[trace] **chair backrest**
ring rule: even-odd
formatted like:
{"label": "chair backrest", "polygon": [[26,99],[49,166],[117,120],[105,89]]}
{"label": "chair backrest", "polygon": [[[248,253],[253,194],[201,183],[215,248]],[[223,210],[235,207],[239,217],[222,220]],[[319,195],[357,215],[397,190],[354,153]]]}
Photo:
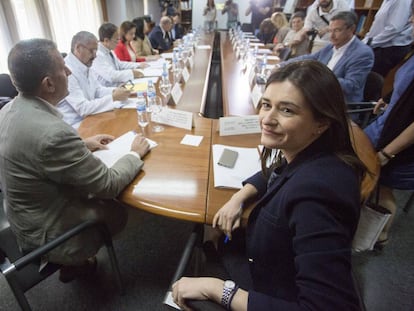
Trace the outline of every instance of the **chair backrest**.
{"label": "chair backrest", "polygon": [[[1,207],[0,210],[0,265],[0,272],[3,273],[4,268],[8,266],[7,262],[8,260],[11,264],[23,256],[17,243],[16,237],[12,231],[5,215],[3,207]],[[16,271],[13,276],[12,282],[17,285],[22,292],[25,292],[59,269],[58,265],[49,264],[39,273],[39,268],[40,262],[33,262],[25,267],[24,270]]]}
{"label": "chair backrest", "polygon": [[16,96],[17,96],[18,92],[12,83],[10,76],[7,74],[0,74],[0,109],[10,101]]}
{"label": "chair backrest", "polygon": [[106,225],[95,220],[87,220],[68,230],[60,236],[40,247],[26,254],[22,254],[19,247],[15,236],[8,223],[2,206],[0,204],[0,223],[4,223],[0,229],[0,274],[4,275],[12,291],[22,310],[32,310],[24,294],[28,290],[58,270],[61,266],[57,264],[49,263],[39,272],[40,260],[39,258],[64,242],[85,230],[92,229],[97,229],[106,246],[113,270],[114,270],[121,295],[124,294],[124,290],[116,256],[113,248],[111,235]]}
{"label": "chair backrest", "polygon": [[375,117],[372,113],[374,106],[372,103],[378,101],[382,96],[382,91],[384,83],[384,78],[379,74],[372,71],[368,74],[364,89],[364,97],[363,102],[357,103],[348,103],[348,112],[353,120],[355,122],[362,128],[366,127]]}
{"label": "chair backrest", "polygon": [[375,72],[371,71],[368,75],[366,81],[364,89],[364,101],[366,102],[373,101],[377,101],[381,98],[382,94],[382,91],[384,83],[384,78],[379,74]]}
{"label": "chair backrest", "polygon": [[290,56],[292,51],[291,48],[287,47],[285,47],[279,50],[279,57],[281,61],[285,61],[285,60],[289,59]]}
{"label": "chair backrest", "polygon": [[9,75],[4,73],[5,74],[0,74],[0,97],[7,97],[14,98],[16,95],[17,97],[18,92],[17,90],[13,84]]}

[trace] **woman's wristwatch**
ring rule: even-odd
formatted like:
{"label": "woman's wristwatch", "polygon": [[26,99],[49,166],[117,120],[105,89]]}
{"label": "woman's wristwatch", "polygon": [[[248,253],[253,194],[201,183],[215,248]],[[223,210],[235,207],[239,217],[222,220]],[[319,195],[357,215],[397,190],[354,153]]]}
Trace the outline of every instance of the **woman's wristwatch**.
{"label": "woman's wristwatch", "polygon": [[239,287],[236,285],[234,281],[230,280],[226,280],[224,283],[221,301],[221,305],[227,309],[227,310],[231,310],[230,308],[232,300]]}

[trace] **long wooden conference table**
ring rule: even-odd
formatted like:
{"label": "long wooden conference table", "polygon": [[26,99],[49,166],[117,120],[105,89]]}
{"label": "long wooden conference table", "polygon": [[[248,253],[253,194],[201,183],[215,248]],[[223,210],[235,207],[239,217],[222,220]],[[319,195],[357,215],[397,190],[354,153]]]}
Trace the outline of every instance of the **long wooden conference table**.
{"label": "long wooden conference table", "polygon": [[[194,65],[190,71],[190,79],[182,86],[183,94],[178,104],[168,109],[178,109],[193,112],[194,118],[194,126],[191,131],[164,125],[165,131],[158,133],[151,132],[151,124],[145,130],[143,134],[159,144],[144,158],[145,164],[143,169],[119,197],[120,201],[132,207],[141,209],[152,213],[198,223],[210,224],[215,213],[231,196],[237,190],[231,189],[219,189],[214,187],[214,179],[212,149],[212,144],[222,144],[240,147],[256,147],[260,142],[260,134],[220,136],[218,130],[218,121],[202,117],[206,98],[206,94],[213,49],[196,49],[194,55]],[[250,88],[247,76],[242,74],[243,67],[234,55],[227,33],[221,32],[220,42],[223,95],[223,109],[225,116],[246,115],[256,114],[250,98]],[[89,116],[80,124],[79,133],[83,138],[102,133],[110,134],[117,137],[131,130],[141,132],[137,122],[136,109],[117,109],[109,112]],[[379,166],[375,152],[367,137],[357,126],[352,126],[355,150],[371,172],[364,181],[362,188],[363,195],[368,195],[374,187],[379,171]],[[203,136],[201,144],[197,147],[181,144],[181,140],[187,134]],[[205,34],[199,44],[212,46],[214,39],[213,34]]]}

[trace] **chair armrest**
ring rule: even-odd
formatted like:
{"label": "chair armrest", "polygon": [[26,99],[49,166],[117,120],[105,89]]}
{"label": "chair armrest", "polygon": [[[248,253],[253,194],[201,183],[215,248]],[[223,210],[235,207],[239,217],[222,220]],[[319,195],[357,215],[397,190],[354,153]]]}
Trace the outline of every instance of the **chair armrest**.
{"label": "chair armrest", "polygon": [[348,113],[362,112],[373,111],[374,108],[376,103],[374,102],[351,102],[346,104],[348,109]]}
{"label": "chair armrest", "polygon": [[109,233],[107,228],[105,224],[97,221],[98,220],[88,220],[84,222],[75,226],[64,233],[58,237],[50,241],[18,259],[13,263],[16,270],[20,270],[26,266],[55,248],[86,229],[96,226],[104,235],[104,239],[107,239]]}

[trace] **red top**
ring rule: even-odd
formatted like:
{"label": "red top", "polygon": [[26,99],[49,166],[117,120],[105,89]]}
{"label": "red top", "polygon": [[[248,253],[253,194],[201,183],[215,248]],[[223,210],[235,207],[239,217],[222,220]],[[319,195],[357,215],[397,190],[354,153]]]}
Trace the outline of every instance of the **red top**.
{"label": "red top", "polygon": [[[132,60],[129,52],[127,48],[126,43],[122,42],[122,40],[119,40],[117,45],[114,50],[114,52],[121,61],[127,61],[131,62]],[[136,62],[145,62],[145,57],[137,57],[136,60]],[[130,49],[135,52],[135,51],[131,45],[130,43],[129,45]]]}

